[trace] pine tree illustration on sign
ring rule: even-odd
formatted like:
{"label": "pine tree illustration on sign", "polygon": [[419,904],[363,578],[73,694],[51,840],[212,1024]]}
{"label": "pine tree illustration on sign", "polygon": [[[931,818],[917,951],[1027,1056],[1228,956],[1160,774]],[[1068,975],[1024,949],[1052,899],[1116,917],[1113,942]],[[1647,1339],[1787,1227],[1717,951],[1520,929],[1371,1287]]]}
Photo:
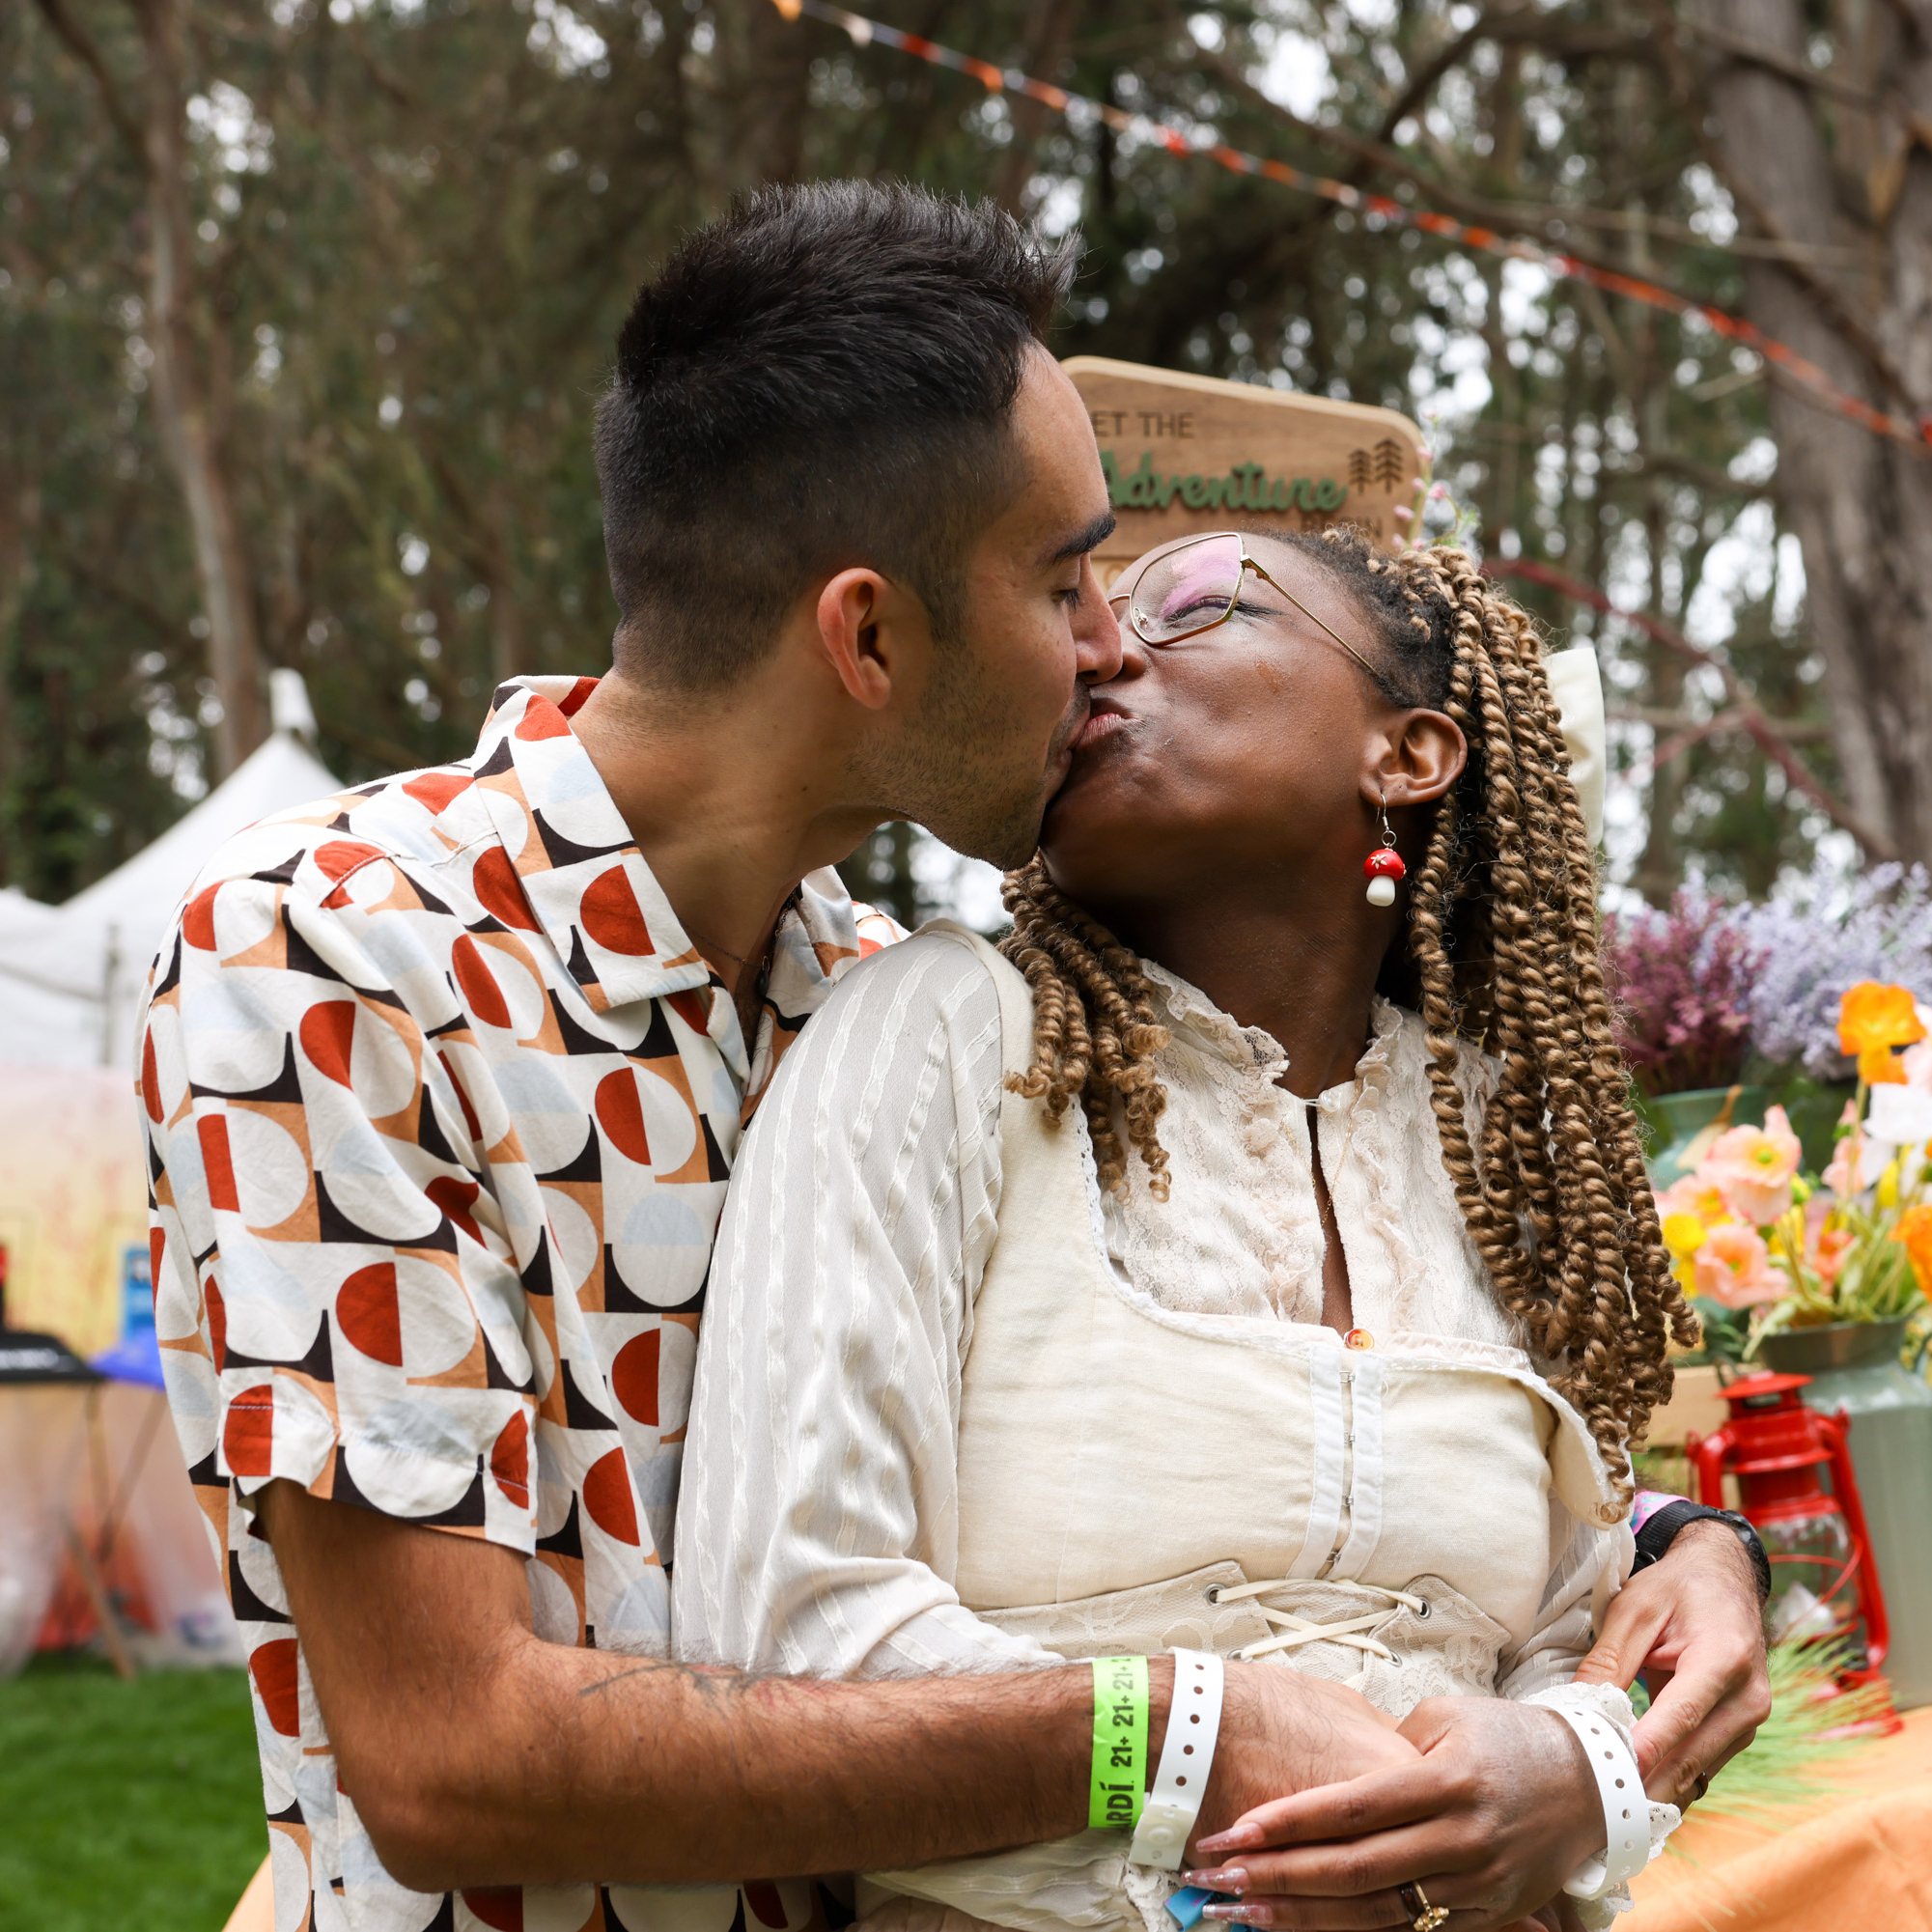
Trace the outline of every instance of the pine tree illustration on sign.
{"label": "pine tree illustration on sign", "polygon": [[1400,444],[1391,438],[1385,437],[1376,444],[1374,452],[1375,480],[1383,485],[1386,490],[1393,490],[1403,479],[1405,466],[1404,452]]}
{"label": "pine tree illustration on sign", "polygon": [[1348,484],[1351,490],[1365,490],[1371,482],[1372,469],[1370,454],[1366,449],[1357,448],[1349,454],[1347,469]]}

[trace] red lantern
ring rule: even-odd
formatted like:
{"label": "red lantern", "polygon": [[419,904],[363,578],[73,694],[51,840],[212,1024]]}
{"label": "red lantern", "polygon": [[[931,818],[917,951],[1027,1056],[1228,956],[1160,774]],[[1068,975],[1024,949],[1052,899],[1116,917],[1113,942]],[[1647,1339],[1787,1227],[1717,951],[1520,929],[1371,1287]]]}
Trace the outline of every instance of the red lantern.
{"label": "red lantern", "polygon": [[[1722,1480],[1727,1472],[1738,1480],[1742,1512],[1758,1531],[1774,1570],[1767,1620],[1772,1633],[1828,1639],[1852,1638],[1862,1623],[1864,1667],[1845,1674],[1854,1682],[1876,1678],[1890,1644],[1887,1614],[1847,1442],[1852,1419],[1842,1412],[1830,1416],[1805,1407],[1797,1392],[1811,1380],[1804,1375],[1759,1373],[1736,1380],[1722,1391],[1731,1413],[1726,1424],[1708,1438],[1689,1437],[1686,1445],[1701,1502],[1723,1508]],[[1831,1470],[1830,1490],[1820,1481],[1820,1469]],[[1851,1583],[1856,1602],[1840,1593]]]}

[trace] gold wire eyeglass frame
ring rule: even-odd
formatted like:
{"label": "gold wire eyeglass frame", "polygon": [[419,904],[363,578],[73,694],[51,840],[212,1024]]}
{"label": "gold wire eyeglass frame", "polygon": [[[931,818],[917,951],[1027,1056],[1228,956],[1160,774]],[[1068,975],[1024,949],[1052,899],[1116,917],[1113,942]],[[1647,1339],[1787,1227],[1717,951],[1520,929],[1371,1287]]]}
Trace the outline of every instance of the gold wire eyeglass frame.
{"label": "gold wire eyeglass frame", "polygon": [[[1143,566],[1130,592],[1108,597],[1118,621],[1124,613],[1128,625],[1141,641],[1155,650],[1197,636],[1227,623],[1239,601],[1240,584],[1249,569],[1362,666],[1380,690],[1388,691],[1384,675],[1366,657],[1274,578],[1248,553],[1244,536],[1239,531],[1219,531],[1183,540],[1164,549]],[[1238,547],[1241,569],[1224,609],[1207,623],[1170,636],[1153,637],[1143,629],[1137,601],[1140,584],[1146,580],[1152,563],[1167,561],[1180,553],[1206,544],[1232,541]]]}

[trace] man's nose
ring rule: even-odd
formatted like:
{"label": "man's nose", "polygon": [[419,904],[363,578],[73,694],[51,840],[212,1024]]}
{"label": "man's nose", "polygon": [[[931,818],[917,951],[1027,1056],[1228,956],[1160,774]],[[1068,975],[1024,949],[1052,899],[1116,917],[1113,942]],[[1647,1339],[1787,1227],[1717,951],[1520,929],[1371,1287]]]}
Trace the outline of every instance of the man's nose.
{"label": "man's nose", "polygon": [[1104,684],[1114,678],[1121,668],[1123,645],[1120,624],[1101,592],[1090,559],[1083,568],[1082,592],[1075,612],[1075,634],[1078,676],[1088,684]]}

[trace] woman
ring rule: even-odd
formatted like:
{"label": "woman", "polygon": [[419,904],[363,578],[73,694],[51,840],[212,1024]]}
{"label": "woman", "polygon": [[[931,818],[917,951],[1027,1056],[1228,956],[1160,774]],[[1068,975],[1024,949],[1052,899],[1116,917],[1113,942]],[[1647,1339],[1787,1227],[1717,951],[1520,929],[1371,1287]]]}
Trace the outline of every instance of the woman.
{"label": "woman", "polygon": [[[1593,861],[1531,625],[1453,550],[1382,558],[1358,540],[1224,535],[1152,551],[1115,586],[1126,649],[1121,676],[1100,689],[1034,862],[1008,882],[1010,966],[957,931],[923,934],[852,977],[789,1059],[739,1167],[714,1269],[678,1530],[674,1619],[685,1654],[827,1674],[980,1668],[1181,1642],[1281,1662],[1347,1685],[1397,1720],[1442,1693],[1527,1697],[1567,1684],[1630,1560],[1628,1443],[1667,1390],[1666,1343],[1691,1331],[1660,1242],[1597,964]],[[997,1860],[878,1877],[884,1889],[1009,1924],[1157,1924],[1165,1888],[1090,1835]],[[1573,1779],[1550,1784],[1551,1830],[1588,1833]],[[1441,1923],[1408,1898],[1391,1918],[1302,1912],[1296,1924]],[[1452,1873],[1427,1883],[1437,1905],[1462,1906]]]}

